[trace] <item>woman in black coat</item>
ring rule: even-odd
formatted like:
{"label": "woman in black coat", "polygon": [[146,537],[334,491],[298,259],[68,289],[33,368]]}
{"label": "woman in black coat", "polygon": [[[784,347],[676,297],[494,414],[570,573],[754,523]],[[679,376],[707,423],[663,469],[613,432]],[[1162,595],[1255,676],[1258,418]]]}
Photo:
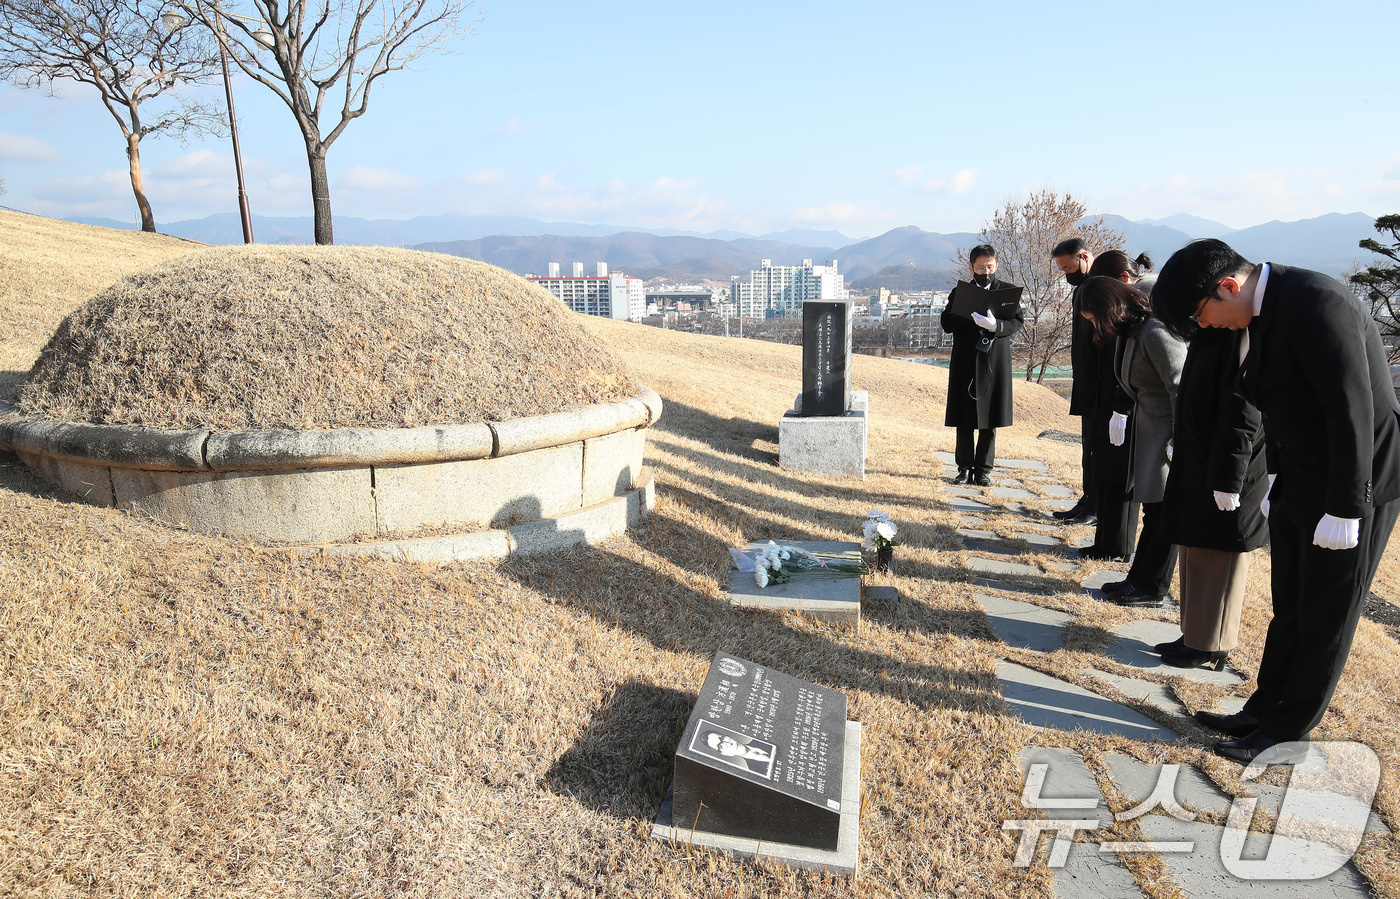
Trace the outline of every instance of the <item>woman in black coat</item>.
{"label": "woman in black coat", "polygon": [[1260,412],[1234,389],[1242,331],[1199,329],[1192,335],[1180,382],[1174,419],[1173,456],[1163,504],[1167,536],[1180,546],[1179,563],[1182,639],[1157,647],[1166,663],[1180,668],[1208,664],[1220,669],[1237,642],[1251,552],[1267,541],[1267,521],[1259,507],[1268,487]]}
{"label": "woman in black coat", "polygon": [[[959,288],[955,288],[940,319],[943,331],[952,334],[954,339],[950,361],[945,426],[957,428],[955,459],[959,472],[953,483],[987,486],[991,483],[989,474],[995,463],[995,428],[1012,425],[1012,381],[1009,337],[1023,327],[1024,315],[1019,305],[1011,318],[993,318],[989,311],[974,313],[980,321],[949,312]],[[969,255],[974,289],[998,289],[1014,286],[993,277],[997,267],[994,247],[979,244]],[[985,337],[991,343],[985,351],[978,347]]]}

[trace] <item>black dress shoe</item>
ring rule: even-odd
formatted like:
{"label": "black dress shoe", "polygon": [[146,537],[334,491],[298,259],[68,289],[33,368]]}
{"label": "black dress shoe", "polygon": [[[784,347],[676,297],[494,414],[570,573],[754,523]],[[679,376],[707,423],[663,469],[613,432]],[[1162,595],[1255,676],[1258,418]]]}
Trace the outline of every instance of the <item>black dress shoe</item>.
{"label": "black dress shoe", "polygon": [[1208,667],[1218,672],[1223,670],[1228,659],[1228,651],[1205,651],[1195,650],[1183,645],[1180,649],[1161,653],[1162,660],[1165,664],[1179,668],[1187,668]]}
{"label": "black dress shoe", "polygon": [[974,485],[984,487],[991,486],[992,482],[989,476],[984,472],[980,472],[973,475],[972,482]]}
{"label": "black dress shoe", "polygon": [[1114,594],[1120,592],[1127,587],[1127,580],[1111,582],[1101,585],[1099,589],[1106,594]]}
{"label": "black dress shoe", "polygon": [[1065,524],[1076,524],[1093,525],[1097,523],[1098,518],[1095,512],[1083,512],[1073,517],[1061,519]]}
{"label": "black dress shoe", "polygon": [[1051,512],[1052,517],[1059,520],[1068,521],[1072,519],[1076,519],[1083,515],[1087,514],[1092,515],[1095,511],[1094,507],[1091,505],[1086,496],[1081,496],[1071,508],[1067,510],[1059,510]]}
{"label": "black dress shoe", "polygon": [[1207,711],[1196,711],[1193,716],[1195,720],[1209,728],[1237,738],[1242,738],[1256,731],[1260,723],[1259,719],[1242,711],[1236,713],[1225,715]]}
{"label": "black dress shoe", "polygon": [[1111,561],[1118,562],[1127,561],[1129,557],[1122,554],[1118,554],[1103,550],[1094,545],[1079,548],[1077,555],[1080,559],[1099,561]]}
{"label": "black dress shoe", "polygon": [[1292,741],[1278,741],[1256,730],[1248,735],[1236,739],[1215,744],[1214,751],[1222,757],[1247,765],[1257,760],[1270,765],[1299,765],[1308,758],[1309,748],[1305,741],[1300,745],[1290,745],[1286,748],[1279,744]]}
{"label": "black dress shoe", "polygon": [[969,469],[959,469],[957,476],[950,480],[953,484],[962,485],[967,484],[971,481],[972,475]]}
{"label": "black dress shoe", "polygon": [[1168,595],[1164,593],[1150,593],[1141,590],[1137,587],[1130,584],[1121,590],[1107,595],[1107,599],[1115,604],[1126,607],[1161,607]]}
{"label": "black dress shoe", "polygon": [[1184,635],[1171,642],[1157,644],[1153,647],[1153,651],[1160,655],[1170,652],[1174,652],[1184,648]]}

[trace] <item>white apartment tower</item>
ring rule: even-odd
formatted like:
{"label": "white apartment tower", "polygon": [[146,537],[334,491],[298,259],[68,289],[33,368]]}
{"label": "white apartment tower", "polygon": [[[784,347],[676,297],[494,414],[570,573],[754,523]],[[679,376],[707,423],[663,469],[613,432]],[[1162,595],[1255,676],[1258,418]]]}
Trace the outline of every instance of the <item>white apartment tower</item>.
{"label": "white apartment tower", "polygon": [[838,300],[847,298],[843,275],[838,273],[836,260],[829,260],[822,265],[813,265],[811,259],[804,259],[801,266],[773,266],[770,259],[763,259],[760,269],[750,271],[748,281],[737,275],[731,277],[730,300],[735,306],[738,316],[746,318],[763,318],[769,315],[800,316],[802,303],[808,300]]}
{"label": "white apartment tower", "polygon": [[547,277],[527,275],[527,279],[543,287],[578,313],[640,323],[645,310],[645,293],[642,279],[629,277],[620,272],[609,273],[606,262],[597,262],[594,276],[584,276],[584,263],[573,262],[571,277],[560,277],[560,263],[549,262]]}

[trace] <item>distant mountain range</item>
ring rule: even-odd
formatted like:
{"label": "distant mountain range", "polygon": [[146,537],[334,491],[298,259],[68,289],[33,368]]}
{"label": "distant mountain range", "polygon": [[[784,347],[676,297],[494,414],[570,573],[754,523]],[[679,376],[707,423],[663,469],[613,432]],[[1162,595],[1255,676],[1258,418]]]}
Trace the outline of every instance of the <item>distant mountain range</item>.
{"label": "distant mountain range", "polygon": [[[977,233],[937,234],[909,225],[857,242],[836,231],[791,230],[758,236],[729,231],[701,234],[670,229],[652,230],[507,217],[448,215],[399,220],[370,220],[338,215],[334,222],[339,244],[404,246],[478,259],[522,274],[546,272],[548,262],[584,262],[590,272],[598,260],[636,277],[722,281],[757,267],[764,258],[782,266],[836,259],[849,284],[871,289],[882,285],[901,290],[948,287],[958,273],[953,262],[957,252],[980,241]],[[1374,235],[1373,218],[1361,213],[1334,213],[1294,222],[1272,222],[1240,230],[1187,214],[1139,222],[1105,214],[1106,224],[1124,233],[1132,254],[1146,251],[1159,266],[1178,248],[1196,237],[1222,237],[1250,260],[1277,260],[1338,276],[1371,255],[1357,247],[1360,240]],[[211,244],[234,244],[242,241],[237,215],[223,214],[160,226],[161,232]],[[310,243],[312,219],[254,217],[254,235],[261,243]],[[130,224],[107,219],[82,218],[79,222],[129,230]]]}

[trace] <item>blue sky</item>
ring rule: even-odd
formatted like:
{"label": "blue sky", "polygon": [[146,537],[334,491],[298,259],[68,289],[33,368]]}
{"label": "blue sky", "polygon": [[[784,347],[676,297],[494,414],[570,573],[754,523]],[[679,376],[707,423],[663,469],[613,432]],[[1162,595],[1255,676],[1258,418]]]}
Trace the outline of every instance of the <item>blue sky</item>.
{"label": "blue sky", "polygon": [[[352,124],[328,155],[336,214],[382,219],[456,213],[530,216],[546,220],[760,233],[791,228],[835,229],[859,238],[907,224],[938,232],[977,230],[999,205],[1043,186],[1073,193],[1092,209],[1142,220],[1189,212],[1236,228],[1333,212],[1400,213],[1400,105],[1392,80],[1400,7],[1396,2],[1130,2],[1102,6],[1025,2],[960,3],[871,0],[861,3],[712,0],[704,4],[483,0],[481,23],[450,55],[429,55],[413,71],[390,74],[377,83],[367,115]],[[59,98],[0,85],[0,170],[8,189],[0,204],[45,215],[135,219],[120,133],[93,94],[68,85]],[[266,88],[238,77],[236,101],[252,210],[260,216],[311,214],[304,151],[290,114]],[[159,139],[143,144],[146,186],[159,222],[236,211],[230,142],[213,138],[187,145]]]}

